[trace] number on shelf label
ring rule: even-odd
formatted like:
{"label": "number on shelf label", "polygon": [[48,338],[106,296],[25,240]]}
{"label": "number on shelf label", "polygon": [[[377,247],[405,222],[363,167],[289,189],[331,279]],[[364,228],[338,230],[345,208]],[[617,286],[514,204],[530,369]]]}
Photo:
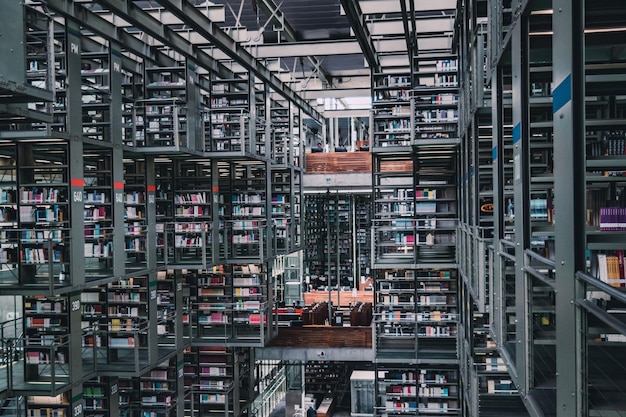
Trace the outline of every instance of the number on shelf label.
{"label": "number on shelf label", "polygon": [[118,203],[123,203],[123,194],[121,193],[115,193],[115,202]]}
{"label": "number on shelf label", "polygon": [[83,200],[83,192],[81,191],[73,191],[73,202],[82,202]]}
{"label": "number on shelf label", "polygon": [[78,311],[80,308],[80,300],[74,300],[73,302],[72,300],[72,305],[71,307],[73,312],[76,311]]}

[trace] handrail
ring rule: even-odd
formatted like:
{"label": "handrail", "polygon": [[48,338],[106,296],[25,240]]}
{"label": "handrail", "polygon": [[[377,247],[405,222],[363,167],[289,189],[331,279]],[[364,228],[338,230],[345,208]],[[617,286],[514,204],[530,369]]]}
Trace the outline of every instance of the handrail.
{"label": "handrail", "polygon": [[575,275],[577,279],[598,289],[606,293],[612,297],[616,300],[622,303],[626,304],[626,293],[624,293],[612,286],[586,273],[581,271],[577,271]]}

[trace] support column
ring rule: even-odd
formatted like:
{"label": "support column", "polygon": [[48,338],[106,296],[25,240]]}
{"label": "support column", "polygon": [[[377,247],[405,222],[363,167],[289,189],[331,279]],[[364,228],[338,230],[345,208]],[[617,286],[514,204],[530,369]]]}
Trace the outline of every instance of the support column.
{"label": "support column", "polygon": [[513,121],[512,141],[513,145],[513,163],[515,247],[515,305],[516,315],[515,348],[516,356],[515,361],[518,380],[518,388],[522,396],[526,396],[530,387],[529,374],[529,332],[528,281],[525,273],[522,269],[525,260],[524,251],[530,247],[530,207],[529,202],[530,190],[529,163],[529,128],[528,105],[528,30],[527,19],[526,15],[520,15],[512,30],[511,45]]}
{"label": "support column", "polygon": [[554,153],[554,181],[556,214],[555,229],[557,238],[555,243],[556,263],[556,344],[557,348],[556,367],[556,417],[579,417],[587,415],[585,408],[587,402],[583,376],[585,368],[585,344],[582,338],[582,314],[576,306],[574,300],[582,295],[582,288],[575,278],[575,271],[585,270],[585,123],[584,22],[585,0],[553,0],[553,83],[555,87],[553,92],[554,149],[559,151]]}

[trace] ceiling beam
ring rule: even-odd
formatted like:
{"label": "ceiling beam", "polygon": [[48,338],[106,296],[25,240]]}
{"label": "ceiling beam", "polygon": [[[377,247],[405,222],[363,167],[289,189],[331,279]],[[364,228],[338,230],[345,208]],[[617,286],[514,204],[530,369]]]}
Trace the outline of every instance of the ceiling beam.
{"label": "ceiling beam", "polygon": [[359,43],[370,68],[375,72],[381,72],[381,66],[368,27],[366,24],[365,17],[361,10],[358,0],[341,0],[342,7],[349,21],[356,38]]}
{"label": "ceiling beam", "polygon": [[[220,49],[226,52],[229,57],[238,62],[260,79],[284,97],[292,102],[311,117],[321,119],[322,117],[308,102],[304,100],[289,88],[260,62],[245,49],[231,38],[213,22],[206,17],[186,0],[157,0],[161,5],[174,14],[186,24],[192,28]],[[119,3],[123,0],[99,0],[108,3],[114,2]],[[126,0],[125,4],[129,5],[129,0]]]}
{"label": "ceiling beam", "polygon": [[[276,44],[242,44],[248,51],[258,59],[303,57],[308,55],[323,56],[330,56],[363,54],[359,43],[353,39],[344,39],[342,40],[325,40],[301,42],[296,42]],[[379,54],[399,52],[405,51],[406,45],[403,39],[387,39],[382,38],[372,40]],[[184,37],[188,39],[200,47],[214,48],[203,39],[201,44],[200,35],[196,34],[190,37],[185,32]],[[215,48],[210,55],[219,60],[223,60],[230,59],[226,53],[222,52]]]}
{"label": "ceiling beam", "polygon": [[[452,34],[454,30],[454,16],[438,16],[438,17],[415,19],[415,33],[417,36],[429,34],[446,33]],[[372,36],[387,36],[392,35],[401,36],[405,36],[403,21],[399,19],[386,19],[374,21],[368,21],[368,27]]]}
{"label": "ceiling beam", "polygon": [[[150,9],[144,9],[144,12],[159,21],[166,25],[173,24],[178,24],[179,20],[176,16],[162,8],[154,8]],[[223,5],[212,5],[211,7],[207,6],[197,7],[201,10],[204,10],[208,17],[213,21],[222,23],[225,22],[225,13]],[[97,11],[93,10],[96,14],[108,21],[116,24],[116,26],[125,28],[133,26],[130,22],[125,21],[109,11],[103,10]]]}
{"label": "ceiling beam", "polygon": [[[269,22],[282,29],[280,32],[288,42],[297,42],[296,32],[274,1],[275,0],[257,0],[257,6],[269,17]],[[325,83],[332,86],[332,78],[319,60],[309,52],[309,54],[304,56],[310,63],[313,69],[318,71],[318,77]]]}
{"label": "ceiling beam", "polygon": [[[394,2],[387,0],[360,0],[359,2],[363,13],[367,15],[376,14],[380,14],[401,13],[401,4],[398,2]],[[437,12],[442,10],[453,9],[456,7],[456,0],[438,0],[436,1],[412,0],[414,9],[416,13],[433,12]]]}
{"label": "ceiling beam", "polygon": [[[122,4],[118,1],[109,2],[102,0],[100,4],[106,4],[109,9],[115,11],[139,29],[149,34],[163,44],[167,44],[183,55],[192,58],[195,63],[214,73],[232,77],[233,73],[225,66],[205,53],[199,51],[167,27],[155,19],[145,14],[131,3]],[[73,0],[47,0],[48,6],[54,10],[77,21],[82,25],[90,29],[104,37],[118,41],[121,46],[140,56],[151,57],[151,61],[159,64],[163,63],[156,56],[160,58],[167,55],[156,52],[154,46],[121,28],[117,28],[114,24],[105,20]]]}
{"label": "ceiling beam", "polygon": [[[118,28],[116,24],[103,18],[98,14],[90,11],[78,3],[68,0],[46,0],[47,7],[60,15],[74,20],[104,39],[111,40],[121,46],[130,53],[147,61],[154,65],[169,66],[173,66],[177,64],[172,57],[153,47],[144,40],[139,39],[137,34],[133,34],[129,33],[123,29]],[[144,64],[122,54],[122,64],[123,68],[135,73],[141,72],[138,66]],[[93,34],[87,38],[94,42],[99,43]]]}

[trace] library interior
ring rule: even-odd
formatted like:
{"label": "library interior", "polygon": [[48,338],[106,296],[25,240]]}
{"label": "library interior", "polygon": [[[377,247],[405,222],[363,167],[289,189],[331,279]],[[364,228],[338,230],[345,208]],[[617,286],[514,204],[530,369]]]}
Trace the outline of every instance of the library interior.
{"label": "library interior", "polygon": [[626,19],[626,2],[617,0],[1,0],[0,13],[0,417],[626,417]]}

